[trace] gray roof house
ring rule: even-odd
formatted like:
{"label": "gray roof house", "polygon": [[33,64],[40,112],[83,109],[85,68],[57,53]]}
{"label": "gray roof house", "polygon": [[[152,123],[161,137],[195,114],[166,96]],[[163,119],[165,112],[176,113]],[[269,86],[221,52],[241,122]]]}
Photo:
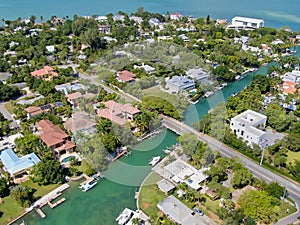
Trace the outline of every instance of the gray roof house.
{"label": "gray roof house", "polygon": [[186,75],[192,79],[196,82],[203,83],[207,82],[209,77],[209,74],[201,68],[197,69],[191,69],[186,72]]}
{"label": "gray roof house", "polygon": [[181,224],[182,225],[203,225],[206,224],[202,221],[201,221],[200,217],[196,216],[190,208],[189,208],[176,198],[172,195],[165,199],[157,205],[158,209],[162,211],[165,215],[177,223]]}
{"label": "gray roof house", "polygon": [[175,185],[174,185],[170,182],[164,179],[161,180],[156,183],[159,189],[166,194],[172,190],[175,189]]}
{"label": "gray roof house", "polygon": [[187,77],[188,76],[173,76],[172,78],[167,80],[166,82],[166,86],[169,91],[169,92],[174,93],[183,92],[191,90],[195,88],[195,82]]}

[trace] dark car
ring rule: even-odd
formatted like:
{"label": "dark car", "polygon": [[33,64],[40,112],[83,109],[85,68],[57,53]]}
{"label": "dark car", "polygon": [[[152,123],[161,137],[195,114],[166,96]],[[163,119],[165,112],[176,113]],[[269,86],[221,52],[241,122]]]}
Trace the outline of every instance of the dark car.
{"label": "dark car", "polygon": [[202,212],[199,208],[195,207],[194,210],[196,212],[201,216],[203,216],[204,215],[203,210]]}

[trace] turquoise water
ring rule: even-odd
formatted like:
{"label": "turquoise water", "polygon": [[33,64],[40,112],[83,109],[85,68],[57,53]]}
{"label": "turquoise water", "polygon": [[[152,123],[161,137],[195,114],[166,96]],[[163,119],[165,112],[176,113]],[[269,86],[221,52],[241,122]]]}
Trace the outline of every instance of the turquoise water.
{"label": "turquoise water", "polygon": [[300,0],[276,0],[268,1],[254,0],[250,1],[242,0],[183,0],[132,0],[128,1],[122,0],[89,0],[85,1],[79,0],[54,0],[50,1],[30,0],[0,0],[0,12],[1,18],[10,19],[15,19],[19,17],[26,18],[33,14],[39,17],[49,18],[54,15],[62,17],[67,15],[72,17],[75,14],[82,15],[103,14],[107,14],[111,12],[116,13],[120,10],[130,13],[136,11],[138,7],[143,6],[146,10],[160,13],[173,12],[180,12],[186,15],[190,15],[196,17],[205,17],[209,14],[213,19],[221,18],[225,18],[229,20],[236,15],[255,17],[259,17],[265,19],[267,26],[276,27],[278,28],[284,25],[287,25],[294,30],[300,29]]}
{"label": "turquoise water", "polygon": [[149,174],[151,167],[147,166],[148,162],[152,157],[157,155],[164,156],[163,150],[167,147],[171,146],[176,143],[177,135],[170,131],[164,130],[160,135],[144,141],[139,144],[132,149],[132,156],[124,157],[110,165],[108,170],[104,173],[105,179],[100,180],[96,186],[87,192],[82,192],[79,188],[79,182],[72,182],[70,189],[66,191],[63,195],[67,200],[56,208],[52,209],[44,206],[43,210],[48,217],[45,219],[41,219],[36,212],[31,212],[23,218],[27,225],[37,224],[46,225],[66,225],[70,224],[75,225],[111,225],[116,224],[115,219],[125,207],[136,209],[136,205],[134,196],[144,178]]}
{"label": "turquoise water", "polygon": [[61,161],[64,163],[67,163],[73,159],[77,157],[73,156],[68,156],[70,157],[67,157]]}

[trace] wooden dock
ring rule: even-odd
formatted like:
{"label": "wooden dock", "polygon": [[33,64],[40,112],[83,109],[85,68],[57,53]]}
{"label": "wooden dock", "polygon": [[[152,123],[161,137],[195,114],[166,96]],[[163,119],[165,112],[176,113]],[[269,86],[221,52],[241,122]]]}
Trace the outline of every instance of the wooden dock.
{"label": "wooden dock", "polygon": [[50,208],[54,208],[65,201],[67,199],[64,198],[59,199],[57,202],[53,203],[52,204],[49,200],[48,203],[48,204]]}
{"label": "wooden dock", "polygon": [[41,218],[45,218],[46,216],[43,211],[39,208],[36,208],[35,211],[39,214]]}
{"label": "wooden dock", "polygon": [[122,156],[127,153],[127,150],[122,150],[122,151],[118,153],[116,157],[115,158],[114,157],[112,161],[114,161],[118,159]]}

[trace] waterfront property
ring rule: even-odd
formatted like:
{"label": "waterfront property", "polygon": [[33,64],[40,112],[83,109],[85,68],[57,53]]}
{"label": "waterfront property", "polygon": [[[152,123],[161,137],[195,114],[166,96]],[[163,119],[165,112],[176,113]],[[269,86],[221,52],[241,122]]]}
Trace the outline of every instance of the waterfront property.
{"label": "waterfront property", "polygon": [[288,81],[298,83],[300,83],[300,71],[298,70],[293,70],[293,71],[285,73],[282,77],[282,79],[281,77],[282,81]]}
{"label": "waterfront property", "polygon": [[206,168],[198,170],[186,162],[181,159],[177,159],[177,160],[165,166],[163,170],[161,175],[167,179],[171,179],[174,182],[178,184],[181,183],[185,183],[191,188],[195,190],[197,190],[201,189],[201,185],[200,184],[204,182],[208,177],[204,172],[209,169],[207,168]]}
{"label": "waterfront property", "polygon": [[20,178],[24,176],[29,174],[29,170],[41,160],[38,157],[35,153],[32,153],[19,157],[11,150],[13,149],[6,149],[0,152],[0,159],[4,166],[4,169],[14,178]]}
{"label": "waterfront property", "polygon": [[191,69],[186,72],[186,75],[192,79],[196,82],[201,83],[205,83],[207,82],[209,78],[209,74],[201,68],[197,68],[199,69]]}
{"label": "waterfront property", "polygon": [[136,115],[138,115],[140,112],[141,111],[137,108],[128,103],[123,105],[112,100],[111,100],[104,103],[105,107],[105,108],[97,110],[97,115],[101,117],[106,118],[110,120],[115,123],[120,124],[118,125],[123,125],[127,122],[125,121],[132,121]]}
{"label": "waterfront property", "polygon": [[228,26],[227,27],[227,28],[231,28],[239,30],[246,29],[258,29],[264,27],[264,20],[261,19],[251,18],[237,16],[232,19],[232,23]]}
{"label": "waterfront property", "polygon": [[35,124],[36,125],[38,129],[38,133],[41,140],[52,150],[54,155],[58,158],[67,152],[72,153],[75,147],[74,143],[70,141],[70,136],[64,132],[61,128],[56,125],[54,125],[51,121],[47,120],[42,120]]}
{"label": "waterfront property", "polygon": [[166,80],[166,86],[169,92],[174,93],[178,93],[188,91],[194,89],[195,89],[195,82],[187,77],[188,76],[174,76],[170,79]]}
{"label": "waterfront property", "polygon": [[199,217],[196,216],[194,212],[185,205],[175,197],[172,195],[163,200],[162,202],[158,203],[157,207],[168,217],[177,223],[181,224],[182,225],[192,225],[190,224],[197,225],[201,225],[205,224],[205,223],[201,221]]}
{"label": "waterfront property", "polygon": [[252,143],[254,143],[258,145],[262,148],[266,148],[266,141],[267,141],[264,137],[266,132],[262,130],[266,127],[267,116],[261,114],[251,110],[248,110],[232,118],[230,123],[230,127],[233,132],[239,137],[243,138],[244,141],[248,141],[249,145],[253,146],[252,145]]}
{"label": "waterfront property", "polygon": [[170,182],[167,180],[163,179],[161,180],[156,183],[159,189],[166,194],[167,194],[171,191],[175,189],[175,185],[174,185]]}

